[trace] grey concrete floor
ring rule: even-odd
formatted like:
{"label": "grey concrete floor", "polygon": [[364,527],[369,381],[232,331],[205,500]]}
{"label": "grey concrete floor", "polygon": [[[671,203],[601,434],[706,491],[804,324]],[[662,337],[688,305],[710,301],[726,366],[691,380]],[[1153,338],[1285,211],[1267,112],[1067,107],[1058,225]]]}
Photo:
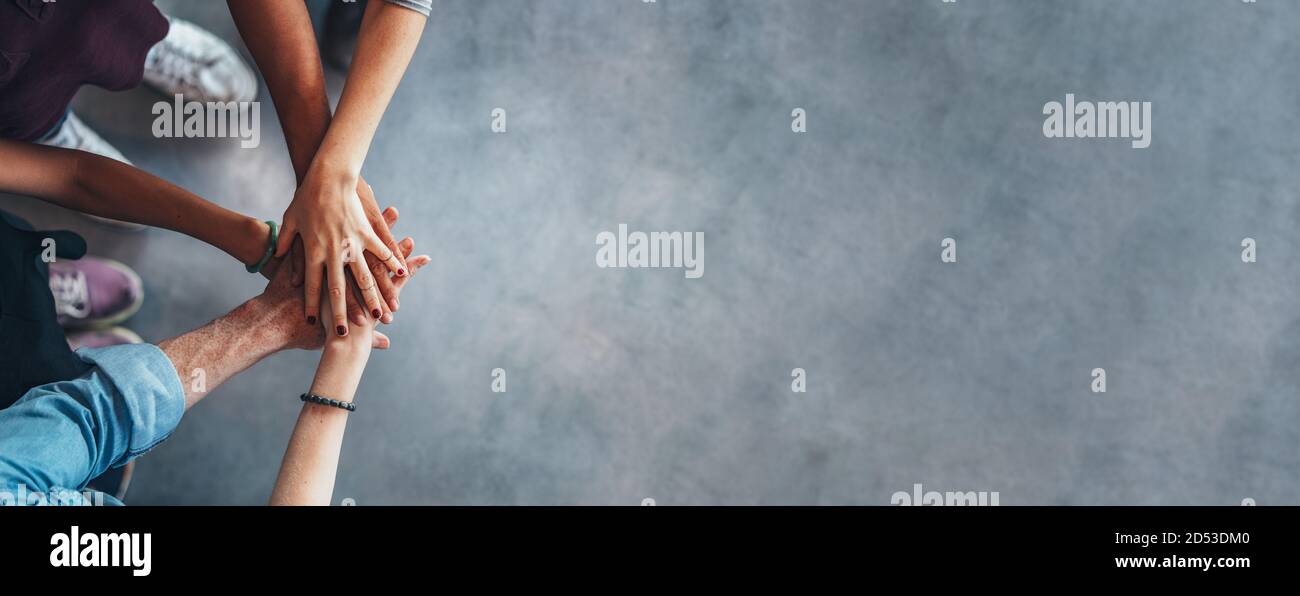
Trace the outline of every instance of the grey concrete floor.
{"label": "grey concrete floor", "polygon": [[[661,0],[456,0],[439,4],[364,169],[382,202],[401,208],[399,229],[435,258],[404,294],[391,349],[371,359],[344,445],[335,497],[365,504],[638,504],[887,504],[896,490],[998,491],[1001,504],[1269,504],[1300,503],[1300,263],[1296,101],[1300,93],[1299,3],[1214,0]],[[220,389],[187,415],[173,438],[141,460],[131,504],[258,504],[266,501],[316,355],[301,352],[276,355]],[[236,210],[276,219],[294,192],[274,111],[264,105],[262,147],[245,151],[229,140],[155,140],[149,134],[151,91],[111,93],[87,88],[74,104],[81,115],[141,166]],[[170,232],[117,233],[30,199],[2,202],[42,226],[81,230],[95,253],[125,260],[145,276],[149,299],[130,325],[153,342],[200,325],[258,292],[261,284],[216,250]],[[1068,93],[1099,100],[1153,101],[1153,145],[1139,152],[1121,141],[1051,141],[1041,135],[1043,104]],[[703,231],[706,275],[689,281],[679,271],[597,269],[594,238],[622,222],[641,230]],[[158,2],[168,11],[238,40],[223,2]],[[490,134],[489,112],[507,108],[509,133]],[[942,238],[958,239],[958,264],[939,262]],[[1242,238],[1258,239],[1259,262],[1241,263]],[[808,393],[791,393],[790,370],[807,369]],[[507,394],[490,392],[491,369],[507,370]],[[794,107],[808,110],[808,133],[789,130]],[[1096,366],[1109,373],[1105,395],[1088,390]]]}

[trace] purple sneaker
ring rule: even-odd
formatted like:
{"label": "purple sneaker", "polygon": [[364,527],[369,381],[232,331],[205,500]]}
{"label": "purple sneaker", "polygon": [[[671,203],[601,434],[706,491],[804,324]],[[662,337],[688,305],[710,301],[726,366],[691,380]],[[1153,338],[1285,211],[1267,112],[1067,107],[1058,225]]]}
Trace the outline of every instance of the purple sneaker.
{"label": "purple sneaker", "polygon": [[127,319],[137,311],[143,302],[143,287],[140,277],[128,267],[116,261],[93,257],[85,257],[79,260],[67,261],[60,260],[49,264],[49,286],[54,299],[58,323],[65,328],[100,328],[115,325]]}
{"label": "purple sneaker", "polygon": [[72,332],[65,335],[70,347],[74,351],[84,348],[98,348],[116,345],[144,343],[142,338],[130,330],[122,327],[111,327],[103,330],[87,330]]}

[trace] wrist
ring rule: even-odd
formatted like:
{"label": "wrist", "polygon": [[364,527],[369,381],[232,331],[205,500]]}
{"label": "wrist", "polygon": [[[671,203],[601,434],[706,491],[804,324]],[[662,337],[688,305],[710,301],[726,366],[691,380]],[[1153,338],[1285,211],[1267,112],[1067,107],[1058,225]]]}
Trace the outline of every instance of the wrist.
{"label": "wrist", "polygon": [[323,150],[315,156],[307,176],[316,178],[319,182],[326,186],[336,186],[350,191],[356,188],[360,179],[359,167],[354,168],[347,160],[329,153]]}
{"label": "wrist", "polygon": [[278,311],[275,304],[265,298],[265,295],[259,295],[239,306],[228,315],[229,322],[240,332],[240,336],[249,339],[249,348],[260,358],[288,348],[293,337],[287,324],[292,313]]}
{"label": "wrist", "polygon": [[371,349],[369,345],[356,342],[327,342],[323,349],[321,358],[316,375],[311,386],[311,393],[346,402],[353,401],[357,385],[368,360]]}
{"label": "wrist", "polygon": [[254,266],[261,261],[266,252],[270,239],[270,228],[265,222],[246,216],[240,224],[240,235],[241,241],[237,254],[233,255],[246,266]]}
{"label": "wrist", "polygon": [[363,357],[369,354],[373,341],[373,332],[368,329],[361,329],[353,324],[347,335],[341,337],[331,333],[326,339],[323,352],[337,358],[348,358]]}

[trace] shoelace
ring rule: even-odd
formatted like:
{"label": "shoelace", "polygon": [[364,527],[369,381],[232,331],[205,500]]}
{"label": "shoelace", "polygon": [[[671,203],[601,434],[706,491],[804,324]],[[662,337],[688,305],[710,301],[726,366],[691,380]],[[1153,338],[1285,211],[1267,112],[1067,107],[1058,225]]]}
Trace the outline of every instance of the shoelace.
{"label": "shoelace", "polygon": [[183,44],[172,43],[165,39],[148,54],[149,60],[148,70],[154,71],[185,86],[194,86],[194,74],[203,68],[211,66],[215,59],[204,60],[199,56],[187,52]]}
{"label": "shoelace", "polygon": [[89,313],[90,308],[88,293],[88,285],[83,272],[78,271],[73,275],[51,274],[49,281],[50,290],[53,295],[57,313],[76,318],[85,318]]}

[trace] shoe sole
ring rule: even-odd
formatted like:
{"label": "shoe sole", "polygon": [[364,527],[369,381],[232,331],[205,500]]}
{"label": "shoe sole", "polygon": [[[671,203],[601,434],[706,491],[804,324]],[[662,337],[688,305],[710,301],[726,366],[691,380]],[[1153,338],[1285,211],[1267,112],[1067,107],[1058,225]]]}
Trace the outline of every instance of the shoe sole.
{"label": "shoe sole", "polygon": [[129,344],[138,344],[145,343],[143,339],[138,334],[131,330],[124,327],[117,327],[113,328],[105,329],[122,338]]}

